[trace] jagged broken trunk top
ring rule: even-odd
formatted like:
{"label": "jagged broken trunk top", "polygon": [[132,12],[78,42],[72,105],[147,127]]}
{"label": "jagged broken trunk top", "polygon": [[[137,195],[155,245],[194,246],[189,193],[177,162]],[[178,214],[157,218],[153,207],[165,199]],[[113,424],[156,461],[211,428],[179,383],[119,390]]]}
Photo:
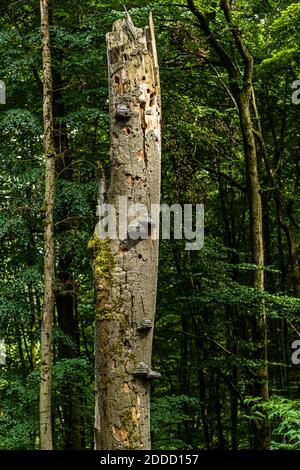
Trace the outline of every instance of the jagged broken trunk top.
{"label": "jagged broken trunk top", "polygon": [[[96,367],[96,398],[95,449],[150,449],[150,382],[159,375],[152,370],[151,363],[152,341],[156,299],[158,256],[158,221],[147,229],[147,239],[132,240],[129,236],[124,240],[115,239],[103,240],[97,234],[97,226],[90,246],[93,256],[96,297],[96,324],[95,345]],[[111,157],[110,179],[105,201],[116,208],[118,220],[120,215],[119,196],[127,196],[129,206],[133,203],[144,204],[150,212],[150,204],[160,204],[161,129],[160,124],[160,89],[157,57],[152,16],[148,26],[143,30],[135,27],[127,12],[124,20],[115,22],[112,32],[107,35],[110,107]]]}

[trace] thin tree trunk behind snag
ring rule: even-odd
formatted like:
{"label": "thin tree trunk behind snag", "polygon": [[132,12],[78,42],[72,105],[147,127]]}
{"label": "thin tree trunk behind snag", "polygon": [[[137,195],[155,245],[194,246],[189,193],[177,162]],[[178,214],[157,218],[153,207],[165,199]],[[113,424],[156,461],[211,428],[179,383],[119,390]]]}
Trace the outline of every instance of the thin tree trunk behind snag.
{"label": "thin tree trunk behind snag", "polygon": [[51,391],[52,345],[52,325],[55,302],[55,275],[54,252],[54,231],[53,220],[55,193],[55,157],[53,133],[52,87],[51,60],[51,56],[49,26],[49,11],[48,0],[40,0],[41,16],[42,49],[43,63],[43,104],[44,136],[45,168],[46,172],[45,177],[45,220],[44,243],[44,300],[43,315],[41,329],[41,370],[40,393],[40,444],[42,450],[52,450],[53,446],[52,441]]}
{"label": "thin tree trunk behind snag", "polygon": [[[155,375],[151,369],[152,336],[155,311],[158,257],[158,241],[150,230],[148,239],[130,240],[128,236],[124,241],[99,239],[97,228],[89,244],[93,259],[96,300],[95,369],[96,408],[95,413],[95,449],[150,449],[150,381]],[[114,206],[119,217],[119,195],[126,196],[129,203],[142,203],[150,210],[150,204],[160,203],[160,160],[161,148],[160,125],[160,85],[153,24],[151,15],[149,26],[143,30],[135,27],[126,12],[126,19],[115,22],[112,32],[107,35],[110,106],[111,140],[111,172],[106,201]],[[102,201],[104,192],[101,184],[100,191]]]}
{"label": "thin tree trunk behind snag", "polygon": [[[256,109],[253,85],[253,71],[254,61],[244,41],[242,34],[238,25],[234,23],[235,18],[232,14],[234,5],[227,0],[220,0],[220,6],[232,37],[235,48],[243,62],[243,75],[237,66],[235,58],[223,46],[220,40],[211,28],[210,19],[206,12],[198,8],[193,0],[187,0],[187,6],[197,19],[199,27],[205,35],[209,44],[218,56],[227,71],[230,85],[230,92],[238,110],[243,140],[246,169],[246,177],[249,211],[249,219],[251,242],[251,261],[257,267],[253,272],[252,285],[259,291],[264,292],[264,244],[263,221],[260,182],[257,159],[256,135],[253,116],[251,111],[252,107]],[[260,397],[263,402],[268,402],[269,396],[267,349],[267,322],[265,306],[263,300],[258,307],[257,315],[253,323],[253,338],[259,345],[253,359],[260,362],[254,386],[254,395]],[[265,410],[262,420],[255,420],[253,424],[254,434],[254,448],[257,450],[269,448],[270,440],[270,431]],[[261,135],[263,149],[265,144]],[[242,87],[238,84],[242,81]]]}

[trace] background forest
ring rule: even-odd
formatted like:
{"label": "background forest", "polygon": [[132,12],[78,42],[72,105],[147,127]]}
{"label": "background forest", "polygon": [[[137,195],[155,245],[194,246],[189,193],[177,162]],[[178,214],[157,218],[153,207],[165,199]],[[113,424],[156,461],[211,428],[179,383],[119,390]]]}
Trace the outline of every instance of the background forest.
{"label": "background forest", "polygon": [[[163,377],[152,386],[152,449],[250,449],[258,447],[255,428],[272,428],[271,449],[300,449],[300,366],[292,363],[292,342],[299,338],[300,282],[299,259],[300,237],[300,162],[300,106],[292,102],[293,82],[300,77],[300,3],[283,0],[238,0],[231,4],[238,31],[233,37],[228,28],[228,18],[217,1],[127,1],[126,5],[136,25],[144,25],[151,8],[154,16],[160,66],[163,112],[162,203],[205,203],[205,245],[201,251],[185,251],[185,241],[161,241],[156,324],[154,336],[153,364]],[[109,135],[107,67],[105,36],[116,19],[123,17],[123,0],[51,0],[51,26],[55,146],[57,151],[55,223],[56,262],[56,305],[53,348],[53,413],[55,449],[93,449],[94,391],[94,313],[93,274],[87,245],[95,227],[99,163],[109,172]],[[35,0],[0,0],[0,79],[6,82],[7,104],[0,107],[0,336],[6,342],[7,364],[0,366],[0,449],[39,449],[39,433],[40,327],[43,299],[44,161],[42,134],[42,69],[39,2]],[[264,244],[264,288],[256,288],[252,275],[256,270],[251,252],[252,238],[245,158],[245,147],[234,86],[243,86],[245,58],[238,46],[241,35],[254,61],[253,87],[257,99],[251,102],[252,123],[255,129]],[[228,66],[214,46],[212,38],[216,38],[229,57],[237,76],[230,75]],[[262,380],[261,370],[269,376],[269,398],[258,393],[257,382]],[[268,363],[261,357],[264,325],[267,331]],[[266,319],[265,325],[259,319],[262,304]],[[206,23],[197,15],[200,10],[205,12]]]}

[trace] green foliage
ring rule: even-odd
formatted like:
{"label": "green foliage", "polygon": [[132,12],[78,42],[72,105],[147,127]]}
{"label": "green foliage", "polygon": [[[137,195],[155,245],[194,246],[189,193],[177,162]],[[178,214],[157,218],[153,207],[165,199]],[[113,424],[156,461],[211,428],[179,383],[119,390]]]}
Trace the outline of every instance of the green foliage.
{"label": "green foliage", "polygon": [[197,411],[199,407],[199,402],[197,398],[185,396],[185,395],[172,395],[159,398],[154,398],[151,407],[151,427],[153,435],[154,447],[161,450],[192,449],[192,447],[186,442],[177,438],[178,432],[178,428],[192,422],[192,417]]}
{"label": "green foliage", "polygon": [[28,450],[37,448],[38,442],[38,431],[39,427],[38,420],[38,403],[39,377],[37,373],[33,372],[26,377],[22,376],[18,377],[8,371],[4,373],[2,370],[0,384],[1,407],[0,422],[0,449],[5,450]]}
{"label": "green foliage", "polygon": [[299,405],[300,403],[298,399],[290,399],[274,396],[268,405],[268,415],[272,428],[272,437],[271,448],[274,450],[300,450],[300,414]]}

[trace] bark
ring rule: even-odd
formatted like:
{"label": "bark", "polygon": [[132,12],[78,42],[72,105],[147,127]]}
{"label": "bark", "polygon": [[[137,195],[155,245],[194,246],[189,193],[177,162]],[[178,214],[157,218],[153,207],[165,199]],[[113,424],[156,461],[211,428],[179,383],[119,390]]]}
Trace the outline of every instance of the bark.
{"label": "bark", "polygon": [[[252,89],[253,59],[249,55],[249,62],[248,66],[250,70],[247,74],[247,82],[238,97],[241,127],[243,137],[246,168],[246,177],[248,196],[250,223],[251,249],[251,261],[258,268],[253,273],[253,287],[262,292],[265,290],[264,269],[264,246],[263,223],[261,194],[257,160],[257,154],[256,145],[250,108],[251,103]],[[267,323],[265,307],[262,300],[258,306],[258,311],[254,323],[254,328],[253,335],[255,340],[259,345],[254,357],[260,364],[256,374],[258,379],[255,383],[254,388],[254,394],[266,401],[269,399],[268,373],[267,354]],[[268,449],[270,441],[270,430],[268,424],[263,420],[254,422],[254,449]]]}
{"label": "bark", "polygon": [[[124,240],[114,239],[100,239],[96,231],[89,244],[93,259],[96,298],[95,357],[95,381],[96,397],[95,420],[95,449],[150,449],[150,381],[155,375],[151,369],[151,356],[154,316],[155,312],[158,256],[158,239],[150,228],[147,239],[130,240],[127,233]],[[142,203],[149,209],[151,204],[160,202],[160,160],[161,148],[160,125],[160,90],[158,68],[152,16],[148,27],[144,30],[135,28],[127,12],[126,19],[115,23],[112,32],[107,35],[109,73],[111,140],[111,172],[106,201],[117,209],[117,220],[120,214],[119,195],[126,196],[130,203]],[[141,329],[143,320],[150,320],[151,328]],[[138,366],[145,365],[144,375],[139,375]],[[102,201],[104,187],[102,181],[100,191]],[[156,220],[156,233],[160,229]]]}
{"label": "bark", "polygon": [[42,450],[52,450],[53,446],[52,441],[51,389],[52,377],[51,379],[52,359],[52,326],[55,303],[55,271],[54,248],[54,226],[53,221],[55,194],[55,155],[53,133],[52,87],[51,60],[51,55],[49,25],[49,9],[48,0],[40,0],[41,16],[42,49],[43,63],[43,109],[44,131],[45,172],[45,208],[44,251],[44,298],[43,313],[41,329],[41,370],[40,393],[40,444]]}

